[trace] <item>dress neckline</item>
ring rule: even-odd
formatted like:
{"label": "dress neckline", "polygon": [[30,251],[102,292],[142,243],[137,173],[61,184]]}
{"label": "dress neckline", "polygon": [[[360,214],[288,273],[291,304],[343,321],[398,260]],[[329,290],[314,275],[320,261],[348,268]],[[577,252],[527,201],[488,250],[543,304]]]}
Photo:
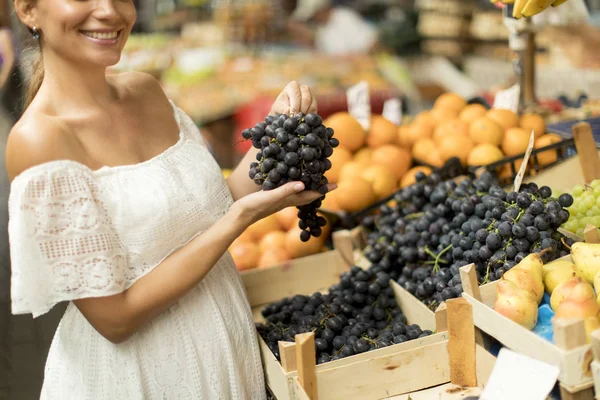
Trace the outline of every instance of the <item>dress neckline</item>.
{"label": "dress neckline", "polygon": [[56,160],[42,163],[29,168],[25,170],[13,179],[14,182],[20,179],[24,179],[40,170],[54,166],[73,166],[89,173],[96,177],[105,176],[120,171],[128,171],[140,168],[156,162],[165,158],[180,147],[181,147],[185,140],[184,130],[182,126],[180,112],[173,102],[169,100],[173,110],[175,119],[179,130],[177,142],[167,148],[157,155],[147,160],[138,163],[110,166],[103,166],[97,169],[93,169],[86,165],[80,162],[72,160]]}

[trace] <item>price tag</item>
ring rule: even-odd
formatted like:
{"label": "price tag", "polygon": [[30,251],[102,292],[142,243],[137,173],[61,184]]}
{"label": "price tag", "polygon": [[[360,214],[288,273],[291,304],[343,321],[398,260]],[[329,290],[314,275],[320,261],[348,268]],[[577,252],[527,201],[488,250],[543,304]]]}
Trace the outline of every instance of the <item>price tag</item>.
{"label": "price tag", "polygon": [[516,113],[518,112],[519,101],[520,91],[520,84],[515,84],[514,86],[508,89],[498,92],[495,97],[493,108],[506,109],[510,110]]}
{"label": "price tag", "polygon": [[349,113],[361,124],[366,131],[370,130],[371,109],[369,89],[368,82],[362,81],[347,90],[347,100]]}
{"label": "price tag", "polygon": [[520,188],[528,163],[534,144],[534,131],[532,131],[530,137],[528,147],[526,151],[520,168],[514,181],[514,191],[518,192]]}
{"label": "price tag", "polygon": [[393,98],[388,100],[384,103],[382,115],[391,122],[399,126],[401,125],[403,116],[402,109],[402,101],[397,98]]}
{"label": "price tag", "polygon": [[557,366],[551,365],[514,352],[503,347],[500,351],[491,375],[479,400],[545,400],[552,390],[557,380],[560,371]]}

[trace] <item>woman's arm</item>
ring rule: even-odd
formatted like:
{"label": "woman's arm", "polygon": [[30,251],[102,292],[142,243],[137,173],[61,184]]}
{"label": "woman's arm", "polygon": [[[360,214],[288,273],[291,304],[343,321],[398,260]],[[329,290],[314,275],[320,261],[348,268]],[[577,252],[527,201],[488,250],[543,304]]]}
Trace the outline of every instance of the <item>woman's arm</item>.
{"label": "woman's arm", "polygon": [[[313,112],[317,112],[317,102],[311,90],[308,86],[299,84],[294,81],[288,84],[280,94],[272,106],[270,114],[294,114],[300,112],[307,114]],[[256,161],[256,155],[259,149],[251,148],[229,177],[227,183],[232,194],[234,201],[239,199],[249,194],[260,190],[260,186],[256,185],[249,177],[250,164]]]}
{"label": "woman's arm", "polygon": [[15,60],[15,55],[11,36],[10,31],[6,30],[0,31],[0,48],[2,49],[3,63],[2,68],[0,72],[0,88],[3,88],[8,80],[13,69],[14,64]]}
{"label": "woman's arm", "polygon": [[[262,191],[246,196],[235,202],[227,213],[218,222],[167,258],[153,270],[122,293],[110,296],[75,300],[75,304],[90,323],[98,332],[113,343],[123,342],[144,325],[185,295],[198,284],[223,255],[236,237],[240,234],[251,224],[286,207],[307,204],[323,196],[317,192],[304,190],[304,185],[300,182],[292,182],[271,191]],[[52,126],[51,120],[40,121],[40,126],[46,126],[45,131],[30,130],[25,126],[17,125],[11,133],[7,145],[7,169],[11,180],[26,169],[45,162],[68,159],[78,161],[82,159],[81,151],[68,132],[63,131],[60,126]]]}

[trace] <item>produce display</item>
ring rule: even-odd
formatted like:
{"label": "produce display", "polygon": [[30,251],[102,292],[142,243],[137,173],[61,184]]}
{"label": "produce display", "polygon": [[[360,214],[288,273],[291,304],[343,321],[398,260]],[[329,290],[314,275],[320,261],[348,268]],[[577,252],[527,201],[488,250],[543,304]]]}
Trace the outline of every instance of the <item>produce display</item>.
{"label": "produce display", "polygon": [[589,224],[596,226],[600,226],[600,180],[594,180],[588,185],[577,185],[572,189],[571,193],[574,199],[573,203],[569,210],[571,217],[562,227],[567,230],[582,236],[585,227]]}
{"label": "produce display", "polygon": [[297,333],[314,332],[317,362],[321,364],[388,346],[431,335],[431,331],[422,329],[417,325],[409,325],[406,317],[396,303],[394,292],[389,283],[391,276],[380,266],[373,266],[366,270],[356,266],[341,276],[339,283],[330,287],[326,294],[316,293],[309,296],[298,295],[275,302],[263,309],[262,314],[266,318],[266,323],[257,324],[257,330],[275,356],[280,359],[278,341],[286,341],[293,342]]}
{"label": "produce display", "polygon": [[596,294],[600,289],[600,265],[598,261],[600,254],[600,244],[590,244],[582,242],[578,242],[571,245],[570,255],[544,265],[539,254],[530,254],[514,268],[504,274],[497,287],[497,298],[493,308],[499,313],[528,329],[534,329],[538,321],[538,308],[543,298],[544,290],[549,297],[549,303],[555,318],[574,319],[583,319],[588,343],[590,342],[590,333],[600,328],[600,304]]}
{"label": "produce display", "polygon": [[[453,157],[459,158],[464,166],[476,167],[491,164],[509,156],[516,156],[526,152],[532,130],[535,137],[534,148],[541,148],[561,141],[560,136],[546,132],[546,126],[543,118],[536,114],[526,114],[519,116],[510,110],[504,109],[494,109],[488,110],[481,104],[467,104],[464,99],[453,93],[445,93],[436,99],[433,109],[419,113],[410,124],[400,127],[400,144],[411,151],[412,157],[419,162],[439,168],[444,162]],[[558,158],[556,150],[547,150],[537,155],[539,166],[545,166],[556,162]],[[510,164],[498,172],[500,177],[512,175]],[[515,166],[520,168],[520,161]]]}
{"label": "produce display", "polygon": [[333,128],[340,143],[331,156],[332,168],[325,173],[330,182],[338,184],[338,189],[330,194],[322,206],[328,210],[354,212],[365,208],[382,199],[391,195],[401,186],[405,186],[413,182],[415,173],[419,171],[429,174],[432,170],[428,167],[420,167],[409,171],[412,164],[410,152],[398,144],[398,127],[381,115],[373,115],[368,133],[357,120],[347,112],[340,112],[331,116],[325,121],[326,125]]}
{"label": "produce display", "polygon": [[498,279],[532,253],[537,253],[545,263],[567,254],[562,235],[557,232],[558,228],[569,219],[569,212],[564,208],[572,204],[572,197],[565,193],[557,199],[553,198],[551,189],[545,186],[539,188],[533,183],[522,186],[519,192],[507,192],[495,183],[490,172],[483,173],[477,180],[465,179],[458,183],[452,180],[443,182],[435,172],[428,177],[423,174],[417,174],[417,183],[402,190],[395,195],[392,203],[382,206],[379,215],[365,217],[362,224],[370,231],[365,255],[369,261],[382,267],[407,290],[433,309],[446,300],[460,296],[463,290],[459,273],[460,266],[475,263],[479,283],[484,284]]}
{"label": "produce display", "polygon": [[[333,149],[339,145],[338,139],[334,137],[334,129],[325,127],[322,123],[323,119],[317,114],[313,113],[306,115],[300,113],[293,116],[281,115],[269,116],[253,128],[244,130],[241,136],[247,140],[252,140],[253,146],[259,150],[256,156],[257,161],[251,164],[249,174],[250,178],[265,191],[271,190],[293,181],[299,181],[303,182],[307,190],[319,191],[324,196],[328,191],[328,180],[323,174],[333,166],[329,158],[333,153]],[[326,225],[327,221],[324,217],[317,215],[317,210],[322,204],[322,200],[318,199],[307,205],[300,206],[298,214],[301,241],[306,242],[312,237],[320,237],[322,233],[322,227]]]}

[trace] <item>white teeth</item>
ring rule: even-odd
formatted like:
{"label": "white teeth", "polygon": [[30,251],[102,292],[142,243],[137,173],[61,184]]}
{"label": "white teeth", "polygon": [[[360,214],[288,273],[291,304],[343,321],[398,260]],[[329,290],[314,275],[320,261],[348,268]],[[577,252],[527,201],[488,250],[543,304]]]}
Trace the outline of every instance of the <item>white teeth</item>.
{"label": "white teeth", "polygon": [[118,31],[112,32],[99,32],[85,31],[83,32],[86,36],[98,39],[116,39],[118,35]]}

